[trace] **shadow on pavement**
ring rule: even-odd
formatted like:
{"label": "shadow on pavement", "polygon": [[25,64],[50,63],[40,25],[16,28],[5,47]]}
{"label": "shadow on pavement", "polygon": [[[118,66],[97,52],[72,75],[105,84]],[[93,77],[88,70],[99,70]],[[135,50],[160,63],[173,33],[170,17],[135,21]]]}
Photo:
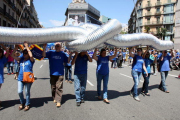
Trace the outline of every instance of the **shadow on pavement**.
{"label": "shadow on pavement", "polygon": [[[108,90],[108,98],[109,100],[124,96],[130,95],[130,93],[131,87],[129,91],[125,91],[121,92],[114,90]],[[85,100],[90,101],[99,101],[97,98],[97,91],[86,91],[85,96]],[[158,86],[157,84],[155,85],[149,86],[149,90],[156,89],[158,89],[159,84]],[[138,91],[139,94],[141,92],[141,88],[139,88]],[[103,94],[103,92],[101,92],[101,97]]]}
{"label": "shadow on pavement", "polygon": [[[31,100],[31,105],[32,109],[34,106],[36,108],[44,106],[44,104],[48,104],[48,102],[53,102],[53,101],[52,97],[43,97],[41,98],[33,98],[29,99]],[[18,100],[16,99],[17,100],[12,100],[2,101],[2,108],[0,108],[0,111],[4,109],[6,109],[10,107],[12,107],[16,105],[20,105],[20,102],[18,98]],[[61,104],[63,104],[67,101],[71,99],[74,99],[75,101],[75,95],[69,94],[65,94],[62,96],[62,100]]]}

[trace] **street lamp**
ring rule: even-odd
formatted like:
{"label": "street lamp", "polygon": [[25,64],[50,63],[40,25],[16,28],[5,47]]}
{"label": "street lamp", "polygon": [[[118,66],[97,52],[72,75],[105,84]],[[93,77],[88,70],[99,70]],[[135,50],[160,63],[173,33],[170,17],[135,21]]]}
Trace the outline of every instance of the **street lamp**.
{"label": "street lamp", "polygon": [[30,6],[30,4],[26,4],[23,6],[23,10],[21,11],[21,15],[20,15],[17,25],[17,29],[18,27],[19,23],[23,13],[25,8],[28,6]]}

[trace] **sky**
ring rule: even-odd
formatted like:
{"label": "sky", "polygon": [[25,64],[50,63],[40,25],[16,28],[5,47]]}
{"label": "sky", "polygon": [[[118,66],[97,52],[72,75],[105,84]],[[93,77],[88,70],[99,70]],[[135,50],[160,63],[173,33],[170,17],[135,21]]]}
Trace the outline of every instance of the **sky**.
{"label": "sky", "polygon": [[[36,11],[37,11],[40,24],[41,24],[45,27],[49,27],[62,26],[64,23],[66,17],[65,14],[66,10],[68,6],[72,1],[73,0],[34,0],[34,4]],[[100,11],[100,14],[110,18],[119,20],[122,24],[124,27],[127,24],[134,6],[133,0],[86,0],[86,2],[90,4],[98,10]]]}

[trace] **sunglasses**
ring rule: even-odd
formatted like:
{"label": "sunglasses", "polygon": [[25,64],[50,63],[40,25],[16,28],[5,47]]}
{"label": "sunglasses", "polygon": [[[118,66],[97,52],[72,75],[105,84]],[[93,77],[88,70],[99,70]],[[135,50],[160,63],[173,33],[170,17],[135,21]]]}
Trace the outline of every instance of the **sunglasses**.
{"label": "sunglasses", "polygon": [[141,52],[141,50],[136,50],[139,52]]}
{"label": "sunglasses", "polygon": [[57,47],[61,47],[58,45],[54,46]]}

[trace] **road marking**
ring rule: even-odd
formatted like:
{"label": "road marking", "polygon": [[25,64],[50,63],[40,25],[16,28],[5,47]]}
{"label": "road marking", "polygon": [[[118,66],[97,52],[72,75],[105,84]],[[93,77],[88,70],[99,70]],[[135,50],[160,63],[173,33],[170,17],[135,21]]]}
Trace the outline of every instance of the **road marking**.
{"label": "road marking", "polygon": [[176,75],[167,74],[170,76],[175,77],[179,77]]}
{"label": "road marking", "polygon": [[39,67],[42,68],[44,66],[42,65]]}
{"label": "road marking", "polygon": [[121,75],[132,79],[133,78],[129,76],[121,73],[119,74]]}
{"label": "road marking", "polygon": [[87,81],[91,86],[95,86],[88,80]]}
{"label": "road marking", "polygon": [[[131,79],[133,79],[133,78],[127,75],[120,73],[120,75],[127,77]],[[140,82],[145,82],[142,80],[140,80]]]}

